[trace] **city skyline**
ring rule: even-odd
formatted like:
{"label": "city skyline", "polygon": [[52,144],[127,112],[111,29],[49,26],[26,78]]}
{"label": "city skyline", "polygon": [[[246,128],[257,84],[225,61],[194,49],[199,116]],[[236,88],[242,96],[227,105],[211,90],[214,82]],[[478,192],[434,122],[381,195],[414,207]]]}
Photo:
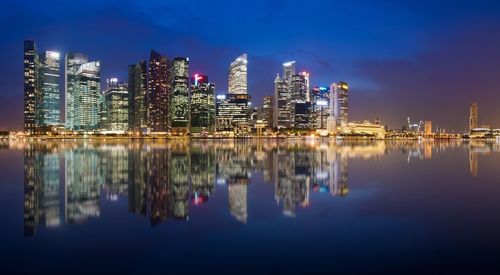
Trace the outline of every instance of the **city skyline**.
{"label": "city skyline", "polygon": [[[251,41],[234,35],[216,21],[201,26],[201,37],[179,26],[184,26],[167,22],[157,28],[143,16],[154,11],[131,4],[124,5],[138,13],[136,18],[120,9],[110,18],[103,17],[100,21],[90,23],[88,15],[76,14],[87,24],[98,26],[95,33],[82,32],[71,35],[63,29],[47,34],[39,27],[20,22],[21,18],[31,16],[35,20],[47,12],[43,8],[36,15],[32,12],[38,6],[28,7],[24,4],[13,4],[9,7],[14,10],[26,8],[19,19],[13,17],[14,28],[5,35],[5,53],[20,53],[17,40],[33,39],[43,46],[43,50],[54,50],[59,52],[80,51],[103,62],[102,80],[113,77],[126,80],[126,66],[146,57],[149,48],[155,48],[168,55],[189,56],[193,61],[190,65],[193,72],[208,74],[220,89],[225,87],[226,69],[232,58],[245,51],[249,56],[249,91],[255,103],[261,104],[262,97],[272,92],[272,81],[283,60],[297,60],[311,75],[312,83],[327,87],[333,80],[344,79],[350,84],[353,107],[350,116],[355,120],[379,118],[393,128],[400,128],[407,116],[417,120],[431,120],[441,127],[460,132],[467,129],[468,105],[475,100],[481,105],[481,117],[485,124],[498,125],[500,120],[495,114],[497,98],[494,92],[497,86],[494,76],[498,73],[496,46],[499,42],[497,33],[491,30],[499,25],[493,15],[499,12],[498,5],[493,1],[480,1],[473,4],[461,1],[448,8],[445,14],[440,14],[448,24],[438,21],[435,13],[443,4],[432,5],[426,1],[419,3],[394,4],[384,3],[366,5],[358,10],[340,3],[321,3],[326,8],[347,6],[351,12],[352,20],[357,20],[365,32],[349,35],[352,26],[342,24],[329,29],[329,25],[318,13],[313,21],[310,14],[306,13],[308,19],[304,26],[298,24],[297,34],[292,32],[276,33],[272,36],[269,32],[283,27],[276,22],[284,15],[279,13],[269,19],[270,30],[261,34],[250,33],[250,37],[259,38]],[[15,54],[10,54],[4,59],[9,65],[2,69],[4,97],[0,110],[6,113],[22,114],[22,106],[19,102],[21,90],[18,65],[14,60]],[[153,34],[179,29],[178,33],[171,33],[172,41],[167,41],[149,35],[139,43],[130,43],[129,47],[120,48],[107,46],[96,47],[101,36],[115,37],[124,31],[128,26],[133,33],[139,29],[148,30]],[[386,17],[371,28],[366,20],[361,20],[361,14],[374,16],[381,7],[387,8]],[[293,3],[272,4],[259,2],[249,9],[267,7],[287,11],[294,10]],[[22,117],[12,116],[1,121],[0,128],[21,128]],[[396,30],[369,43],[370,34],[382,34],[385,27],[398,25],[394,23],[402,23]],[[226,40],[215,33],[207,36],[206,26],[219,26],[222,32],[230,34]],[[44,28],[61,26],[60,20],[46,19],[38,24]],[[234,6],[221,7],[220,2],[212,7],[200,6],[215,12],[235,10]],[[117,3],[99,4],[89,0],[89,7],[96,6],[97,11],[103,11]],[[82,24],[71,21],[67,23],[77,30],[83,30]],[[402,34],[403,30],[420,34],[412,39]],[[72,9],[62,4],[55,9],[63,11]],[[460,21],[465,28],[457,28],[451,23]],[[409,15],[414,21],[400,19],[400,15]],[[239,27],[249,29],[242,23],[236,23],[231,29]],[[300,33],[305,34],[306,40],[299,40]],[[419,37],[423,38],[420,42],[410,46]],[[115,23],[115,32],[107,31]],[[194,39],[196,43],[186,44],[188,39]],[[451,54],[443,58],[444,49]],[[337,20],[345,19],[346,15],[341,14]],[[312,55],[300,51],[322,53]],[[263,47],[271,42],[277,46]],[[158,7],[158,3],[152,2],[151,7]],[[367,43],[374,49],[365,49]],[[173,11],[178,11],[179,7],[171,7]],[[464,119],[456,119],[459,113]],[[168,10],[169,5],[161,6]]]}

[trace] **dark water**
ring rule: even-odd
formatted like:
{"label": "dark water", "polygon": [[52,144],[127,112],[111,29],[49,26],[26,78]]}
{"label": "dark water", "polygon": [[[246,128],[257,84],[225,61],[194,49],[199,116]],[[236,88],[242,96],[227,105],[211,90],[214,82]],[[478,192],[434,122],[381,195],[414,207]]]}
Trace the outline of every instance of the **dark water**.
{"label": "dark water", "polygon": [[291,273],[360,273],[371,272],[394,273],[475,273],[500,271],[500,145],[485,142],[438,141],[389,141],[367,142],[238,140],[192,141],[107,141],[102,142],[65,141],[28,143],[3,141],[0,145],[0,215],[0,261],[2,274],[23,273],[152,273]]}

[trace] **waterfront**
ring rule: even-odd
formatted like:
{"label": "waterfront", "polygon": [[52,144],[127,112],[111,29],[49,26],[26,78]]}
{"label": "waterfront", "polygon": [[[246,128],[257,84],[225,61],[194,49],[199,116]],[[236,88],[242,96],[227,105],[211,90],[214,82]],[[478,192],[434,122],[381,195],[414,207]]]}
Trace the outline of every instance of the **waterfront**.
{"label": "waterfront", "polygon": [[4,271],[20,273],[87,273],[92,271],[137,273],[226,272],[282,273],[333,272],[417,272],[494,271],[498,260],[500,221],[495,215],[500,209],[500,176],[497,171],[500,158],[500,145],[487,141],[435,140],[339,141],[334,139],[284,140],[96,140],[34,142],[2,141],[0,148],[1,177],[0,182],[0,207],[3,220],[1,232],[1,260]]}

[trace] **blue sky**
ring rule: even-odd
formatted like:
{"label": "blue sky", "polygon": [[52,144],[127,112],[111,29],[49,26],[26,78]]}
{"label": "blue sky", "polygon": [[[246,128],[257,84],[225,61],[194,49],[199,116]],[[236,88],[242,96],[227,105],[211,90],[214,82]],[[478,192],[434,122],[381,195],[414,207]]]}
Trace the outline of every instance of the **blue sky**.
{"label": "blue sky", "polygon": [[227,72],[230,61],[242,53],[249,54],[249,91],[255,103],[260,104],[262,96],[273,93],[273,79],[284,61],[296,60],[298,69],[310,72],[312,85],[327,85],[334,81],[345,80],[351,84],[351,118],[357,120],[380,118],[391,127],[398,128],[404,124],[407,116],[420,120],[433,120],[434,125],[461,131],[467,127],[468,106],[471,100],[479,101],[480,121],[500,128],[500,116],[497,112],[500,100],[500,2],[483,0],[471,1],[314,1],[277,0],[235,1],[134,1],[128,0],[95,1],[6,1],[0,3],[0,22],[3,26],[0,51],[4,66],[0,66],[0,128],[22,128],[22,44],[24,39],[34,39],[41,50],[76,51],[85,52],[93,59],[102,60],[102,79],[116,76],[126,81],[127,65],[147,58],[151,48],[171,56],[190,56],[192,73],[205,73],[216,85],[218,92],[227,90]]}

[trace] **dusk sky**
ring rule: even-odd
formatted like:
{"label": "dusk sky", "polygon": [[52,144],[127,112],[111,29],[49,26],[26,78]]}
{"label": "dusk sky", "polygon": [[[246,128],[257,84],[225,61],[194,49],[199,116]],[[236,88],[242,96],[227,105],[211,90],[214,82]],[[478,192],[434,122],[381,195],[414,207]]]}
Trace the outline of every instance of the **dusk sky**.
{"label": "dusk sky", "polygon": [[0,69],[0,129],[22,129],[23,114],[23,39],[34,39],[40,50],[70,51],[87,53],[92,60],[100,60],[102,64],[102,89],[107,77],[116,77],[127,82],[127,66],[148,58],[150,50],[154,49],[170,57],[186,56],[190,58],[190,72],[208,74],[210,82],[215,82],[218,94],[227,91],[228,64],[243,52],[249,55],[249,91],[254,103],[260,105],[264,95],[272,95],[275,75],[282,72],[281,63],[296,59],[298,71],[310,71],[312,86],[326,86],[335,81],[344,80],[350,84],[350,120],[373,120],[377,117],[392,128],[401,128],[408,116],[415,120],[433,120],[433,125],[460,132],[468,128],[469,103],[476,100],[479,105],[479,122],[500,129],[500,1],[475,0],[433,1],[420,0],[394,1],[307,1],[283,0],[226,1],[218,0],[208,1],[184,0],[156,1],[109,0],[64,1],[4,0],[0,5],[0,23],[2,27],[0,50],[2,65]]}

